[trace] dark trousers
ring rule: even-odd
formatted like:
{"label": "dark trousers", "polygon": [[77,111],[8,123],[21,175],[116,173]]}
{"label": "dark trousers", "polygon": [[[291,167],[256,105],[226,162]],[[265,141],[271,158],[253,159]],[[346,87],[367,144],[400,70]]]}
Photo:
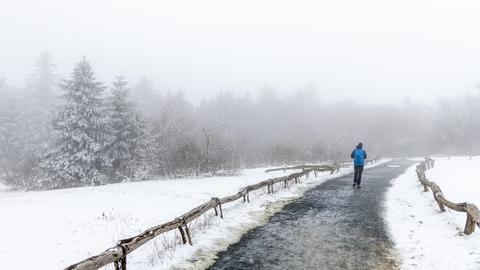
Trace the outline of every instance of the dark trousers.
{"label": "dark trousers", "polygon": [[355,164],[354,169],[354,183],[357,183],[355,184],[360,185],[363,171],[364,167],[365,166],[356,166]]}

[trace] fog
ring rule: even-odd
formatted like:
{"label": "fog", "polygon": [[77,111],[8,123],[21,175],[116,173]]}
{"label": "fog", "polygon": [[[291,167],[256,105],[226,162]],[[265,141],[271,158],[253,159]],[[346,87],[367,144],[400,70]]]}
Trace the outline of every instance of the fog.
{"label": "fog", "polygon": [[478,86],[480,71],[479,4],[473,1],[452,2],[448,1],[337,1],[333,2],[301,1],[290,2],[278,1],[21,1],[3,2],[0,16],[0,183],[23,188],[59,188],[151,179],[236,174],[243,168],[257,166],[349,161],[351,149],[359,142],[363,142],[370,157],[406,157],[434,155],[480,155],[480,93]]}
{"label": "fog", "polygon": [[111,82],[120,73],[133,83],[144,77],[151,79],[158,90],[183,90],[191,101],[198,102],[203,98],[213,97],[220,90],[228,90],[238,93],[249,92],[252,96],[265,85],[274,88],[283,96],[312,83],[321,93],[320,98],[327,101],[348,99],[370,103],[399,103],[407,97],[432,104],[438,96],[452,96],[467,89],[472,90],[479,79],[480,57],[479,3],[475,1],[356,1],[352,0],[328,1],[119,1],[9,0],[3,2],[0,11],[0,31],[2,38],[0,45],[0,73],[12,86],[23,87],[27,76],[33,72],[32,63],[42,51],[50,52],[61,76],[67,76],[76,62],[84,55],[90,60],[100,79]]}

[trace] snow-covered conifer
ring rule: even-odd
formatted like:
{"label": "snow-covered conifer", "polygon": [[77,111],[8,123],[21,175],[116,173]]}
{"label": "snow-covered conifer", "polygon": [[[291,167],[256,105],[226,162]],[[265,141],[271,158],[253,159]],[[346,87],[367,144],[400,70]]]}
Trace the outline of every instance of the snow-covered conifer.
{"label": "snow-covered conifer", "polygon": [[50,186],[55,188],[96,184],[105,182],[101,174],[104,163],[102,152],[111,140],[111,136],[106,130],[109,122],[107,109],[108,107],[103,95],[105,88],[102,82],[97,81],[90,64],[85,57],[75,66],[70,79],[62,81],[60,88],[64,91],[63,103],[59,108],[54,120],[54,129],[58,132],[59,137],[56,149],[49,154],[43,165],[52,175]]}
{"label": "snow-covered conifer", "polygon": [[51,105],[55,103],[57,95],[57,84],[58,86],[57,76],[55,73],[56,65],[53,63],[51,55],[44,51],[39,57],[35,63],[35,72],[32,74],[27,83],[27,87],[30,93],[29,93],[35,102],[36,107],[42,109],[47,108]]}
{"label": "snow-covered conifer", "polygon": [[106,154],[111,161],[112,168],[114,173],[129,177],[133,176],[135,172],[135,161],[138,161],[141,142],[145,135],[146,124],[141,114],[136,111],[134,103],[129,100],[129,90],[127,87],[127,83],[123,77],[118,76],[111,90],[111,94],[109,98],[110,110],[109,118],[110,123],[109,127],[113,137],[106,150]]}

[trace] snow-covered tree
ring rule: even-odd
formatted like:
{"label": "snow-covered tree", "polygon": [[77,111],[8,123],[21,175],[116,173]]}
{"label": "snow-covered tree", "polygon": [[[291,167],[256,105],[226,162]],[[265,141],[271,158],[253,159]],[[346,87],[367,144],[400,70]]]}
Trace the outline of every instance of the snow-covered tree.
{"label": "snow-covered tree", "polygon": [[56,102],[57,92],[57,84],[58,86],[57,76],[55,73],[56,65],[53,63],[51,55],[46,52],[40,53],[40,55],[35,64],[35,72],[31,76],[27,83],[27,87],[34,102],[36,106],[43,109],[47,108]]}
{"label": "snow-covered tree", "polygon": [[132,88],[131,95],[133,101],[137,104],[138,108],[149,122],[156,128],[160,125],[157,120],[160,109],[161,103],[160,105],[162,99],[159,91],[156,90],[153,85],[153,81],[148,79],[144,77]]}
{"label": "snow-covered tree", "polygon": [[107,105],[103,95],[105,88],[102,83],[96,80],[91,66],[85,57],[75,66],[70,79],[61,82],[61,89],[64,93],[63,98],[63,103],[59,108],[54,120],[54,129],[58,132],[59,138],[55,149],[47,157],[42,166],[50,172],[52,176],[50,186],[55,188],[96,184],[106,182],[101,173],[102,169],[105,164],[102,153],[113,137],[105,130],[109,123]]}
{"label": "snow-covered tree", "polygon": [[106,154],[111,161],[110,163],[115,174],[120,174],[129,177],[134,176],[136,163],[140,158],[140,147],[146,134],[146,123],[141,114],[136,111],[134,103],[129,100],[129,90],[127,87],[127,83],[123,77],[118,76],[112,87],[109,99],[110,110],[109,115],[110,126],[109,124],[110,131],[113,135],[113,139],[106,148]]}
{"label": "snow-covered tree", "polygon": [[435,130],[437,134],[433,139],[437,149],[445,153],[467,155],[471,156],[480,153],[480,95],[467,92],[462,96],[454,98],[443,98],[439,99],[438,109],[435,114]]}
{"label": "snow-covered tree", "polygon": [[56,103],[58,84],[57,77],[55,73],[56,65],[52,62],[52,58],[48,53],[44,52],[40,56],[35,63],[35,71],[30,77],[26,84],[26,88],[23,92],[21,103],[22,108],[21,117],[21,129],[17,130],[16,136],[21,138],[23,142],[21,154],[22,156],[22,168],[23,174],[22,179],[17,179],[17,182],[24,186],[35,186],[38,179],[38,166],[43,156],[51,145],[53,136],[52,117],[52,106]]}
{"label": "snow-covered tree", "polygon": [[182,92],[180,91],[175,93],[167,92],[161,103],[158,104],[156,119],[154,123],[154,128],[149,139],[150,141],[148,148],[149,162],[150,167],[153,172],[171,177],[180,177],[194,173],[199,162],[198,151],[194,136],[194,131],[195,121],[193,117],[193,109],[191,105],[185,98]]}
{"label": "snow-covered tree", "polygon": [[5,182],[9,182],[14,180],[15,176],[12,170],[12,166],[16,160],[14,158],[16,153],[20,147],[20,143],[17,136],[15,136],[15,132],[18,126],[17,116],[18,114],[17,98],[14,97],[9,88],[5,82],[6,79],[0,78],[0,178]]}

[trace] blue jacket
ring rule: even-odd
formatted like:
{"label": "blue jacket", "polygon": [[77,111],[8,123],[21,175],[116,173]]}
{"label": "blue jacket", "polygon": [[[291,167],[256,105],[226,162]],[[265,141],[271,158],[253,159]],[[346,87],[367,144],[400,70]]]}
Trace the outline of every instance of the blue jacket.
{"label": "blue jacket", "polygon": [[357,166],[364,166],[365,164],[365,159],[367,159],[367,155],[366,151],[361,148],[360,149],[357,145],[357,148],[353,150],[352,154],[351,152],[351,158],[354,159],[354,165]]}

